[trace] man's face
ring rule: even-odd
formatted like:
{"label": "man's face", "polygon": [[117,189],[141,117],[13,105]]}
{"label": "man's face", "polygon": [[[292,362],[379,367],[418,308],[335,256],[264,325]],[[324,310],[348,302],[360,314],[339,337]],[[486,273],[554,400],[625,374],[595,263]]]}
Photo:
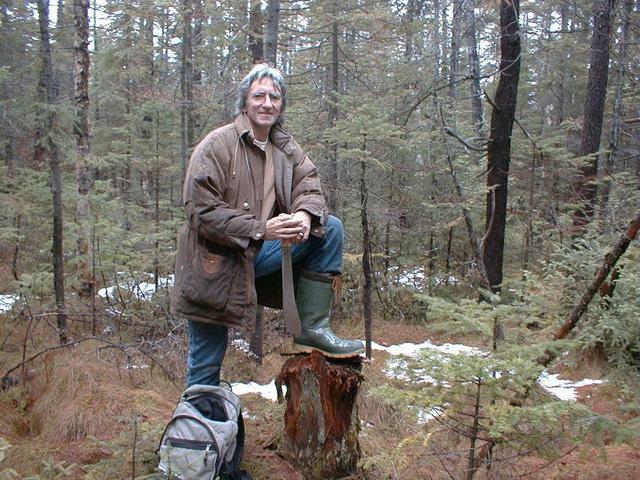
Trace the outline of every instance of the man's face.
{"label": "man's face", "polygon": [[279,89],[275,86],[270,78],[266,77],[255,80],[251,83],[246,99],[246,111],[256,136],[261,137],[269,132],[270,128],[278,120],[282,105],[282,98]]}

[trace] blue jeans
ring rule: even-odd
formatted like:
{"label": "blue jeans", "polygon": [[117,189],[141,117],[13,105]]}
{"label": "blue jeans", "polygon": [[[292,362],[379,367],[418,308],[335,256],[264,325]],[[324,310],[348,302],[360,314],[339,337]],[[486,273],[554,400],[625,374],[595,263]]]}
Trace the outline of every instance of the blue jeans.
{"label": "blue jeans", "polygon": [[[187,363],[187,386],[197,384],[218,385],[220,377],[220,371],[226,350],[227,344],[227,326],[198,322],[189,320],[189,347]],[[293,263],[305,270],[321,273],[341,274],[342,270],[342,255],[344,239],[344,232],[342,223],[338,218],[329,215],[326,226],[326,234],[322,237],[311,237],[305,242],[293,245],[291,249]],[[276,240],[269,240],[264,242],[254,261],[255,274],[256,278],[264,276],[281,269],[281,253],[280,242]]]}

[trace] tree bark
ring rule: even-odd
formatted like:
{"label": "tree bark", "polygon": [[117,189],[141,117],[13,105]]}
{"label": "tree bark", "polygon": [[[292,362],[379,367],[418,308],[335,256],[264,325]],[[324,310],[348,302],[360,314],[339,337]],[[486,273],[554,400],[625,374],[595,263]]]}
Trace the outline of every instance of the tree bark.
{"label": "tree bark", "polygon": [[[371,242],[369,229],[367,208],[368,194],[366,183],[366,164],[364,160],[361,163],[360,196],[360,206],[362,230],[363,235],[362,246],[363,291],[363,314],[365,327],[366,353],[367,358],[371,358],[372,328],[372,279],[371,256]],[[362,148],[366,151],[366,145]]]}
{"label": "tree bark", "polygon": [[578,178],[575,185],[576,199],[580,205],[574,213],[573,224],[577,233],[582,231],[593,219],[597,194],[597,186],[595,182],[598,170],[598,157],[597,153],[600,147],[607,82],[609,58],[609,47],[611,24],[611,14],[614,4],[614,0],[594,0],[593,7],[593,31],[591,43],[588,81],[584,107],[584,121],[581,138],[579,156],[584,157],[590,156],[579,170]]}
{"label": "tree bark", "polygon": [[43,114],[44,125],[43,136],[37,141],[41,150],[42,159],[48,157],[51,174],[51,186],[53,209],[53,236],[52,247],[54,282],[54,292],[56,304],[58,334],[62,345],[68,342],[64,288],[63,228],[62,182],[60,169],[59,148],[53,137],[56,123],[56,114],[53,108],[56,102],[55,81],[53,71],[49,30],[49,5],[47,0],[38,0],[37,3],[40,38],[40,50],[42,66],[41,79],[41,94],[43,102],[49,107]]}
{"label": "tree bark", "polygon": [[405,34],[405,50],[404,54],[405,60],[409,61],[412,59],[415,52],[414,43],[414,26],[417,10],[416,0],[408,0],[406,8],[406,13],[404,18]]}
{"label": "tree bark", "polygon": [[[522,270],[527,271],[529,264],[529,258],[530,252],[533,242],[533,222],[534,200],[536,172],[536,163],[538,152],[535,146],[532,154],[530,176],[529,183],[527,220],[524,238],[523,241],[523,253]],[[543,157],[541,153],[539,157]]]}
{"label": "tree bark", "polygon": [[268,4],[265,43],[265,60],[275,66],[277,65],[278,34],[280,18],[280,0],[269,0]]}
{"label": "tree bark", "polygon": [[482,246],[484,262],[492,292],[499,292],[501,287],[507,208],[507,193],[512,131],[515,115],[520,69],[520,55],[521,49],[518,19],[519,11],[519,0],[501,0],[500,14],[501,36],[500,40],[501,50],[500,77],[496,92],[492,112],[490,137],[488,147],[487,185],[492,191],[488,192],[486,203],[486,235]]}
{"label": "tree bark", "polygon": [[[189,150],[193,143],[193,117],[192,113],[193,107],[193,70],[192,33],[193,5],[192,0],[182,0],[182,17],[183,23],[180,80],[181,92],[181,151],[180,174],[181,172],[180,185],[184,179],[189,158]],[[178,200],[182,201],[181,193]]]}
{"label": "tree bark", "polygon": [[161,263],[160,254],[160,242],[159,238],[161,233],[160,216],[160,173],[161,169],[160,162],[160,133],[159,129],[160,123],[160,114],[157,110],[155,113],[155,144],[154,167],[154,231],[155,235],[154,248],[154,287],[156,292],[160,285],[160,267]]}
{"label": "tree bark", "polygon": [[[561,57],[560,75],[557,81],[557,90],[556,94],[557,100],[557,104],[555,121],[555,125],[561,125],[565,117],[565,87],[570,75],[570,69],[569,56],[568,52],[564,52]],[[563,2],[560,7],[561,25],[561,30],[563,37],[568,35],[569,31],[568,12],[569,8],[565,2]]]}
{"label": "tree bark", "polygon": [[253,65],[263,62],[265,58],[264,53],[263,28],[263,18],[261,4],[261,0],[251,0],[249,16],[249,33],[248,44],[249,52],[251,56]]}
{"label": "tree bark", "polygon": [[621,119],[623,89],[625,81],[627,57],[627,53],[629,41],[629,27],[631,15],[633,8],[634,0],[624,0],[624,6],[622,14],[620,39],[617,60],[617,66],[615,78],[615,93],[613,110],[609,134],[608,153],[604,166],[603,176],[604,180],[601,197],[601,213],[606,221],[605,211],[607,210],[608,203],[612,182],[608,177],[614,170],[616,159],[618,153],[621,128]]}
{"label": "tree bark", "polygon": [[363,378],[361,374],[361,363],[359,358],[338,360],[326,358],[317,351],[307,355],[297,355],[285,362],[276,381],[280,401],[282,400],[281,389],[282,384],[287,386],[284,434],[280,449],[281,453],[291,462],[300,468],[306,479],[339,479],[354,473],[361,455],[358,438],[359,424],[357,401],[359,386]]}
{"label": "tree bark", "polygon": [[[93,54],[97,56],[99,53],[99,44],[97,22],[97,12],[98,8],[97,4],[97,0],[92,0],[93,20],[92,30],[93,38]],[[100,109],[99,104],[95,104],[95,116],[94,118],[97,123],[100,119]],[[99,83],[98,72],[94,71],[93,80],[94,88],[97,87]],[[99,179],[99,172],[96,168],[93,175],[95,179]]]}
{"label": "tree bark", "polygon": [[453,14],[451,34],[449,65],[449,84],[448,95],[451,99],[455,99],[457,95],[457,87],[456,83],[459,72],[459,54],[461,34],[461,27],[462,5],[464,0],[454,0],[453,5]]}
{"label": "tree bark", "polygon": [[467,39],[469,55],[469,64],[470,74],[472,78],[471,85],[471,102],[473,122],[476,133],[479,139],[483,136],[484,121],[483,117],[482,96],[482,91],[480,85],[480,66],[477,45],[475,6],[475,0],[466,0],[467,3],[465,7],[467,18]]}
{"label": "tree bark", "polygon": [[78,267],[80,280],[79,294],[88,297],[93,294],[94,282],[90,265],[91,253],[90,207],[89,196],[93,183],[88,162],[90,151],[90,121],[89,80],[90,60],[88,51],[89,37],[89,0],[73,0],[73,10],[76,35],[74,45],[75,66],[74,70],[75,100],[75,111],[76,121],[74,130],[76,139],[76,183],[78,196],[76,206],[77,241],[76,254],[79,259]]}
{"label": "tree bark", "polygon": [[58,0],[57,5],[56,29],[59,30],[63,29],[66,21],[65,16],[64,0]]}
{"label": "tree bark", "polygon": [[[338,38],[338,25],[337,20],[339,5],[337,0],[332,1],[332,11],[333,17],[331,25],[331,88],[329,96],[329,109],[328,113],[329,127],[334,127],[338,117],[338,109],[337,105],[339,88],[339,64],[338,53],[339,49]],[[338,169],[338,147],[335,142],[330,145],[330,155],[326,186],[328,201],[328,207],[330,211],[336,212],[338,203],[338,184],[339,180]]]}

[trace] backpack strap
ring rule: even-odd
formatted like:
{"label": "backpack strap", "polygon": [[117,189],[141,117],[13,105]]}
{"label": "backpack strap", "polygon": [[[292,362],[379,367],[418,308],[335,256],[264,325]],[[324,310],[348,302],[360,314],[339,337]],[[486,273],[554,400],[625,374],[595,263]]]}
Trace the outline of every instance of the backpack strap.
{"label": "backpack strap", "polygon": [[245,445],[245,430],[242,412],[240,412],[237,419],[238,429],[238,433],[236,439],[236,447],[232,459],[224,464],[221,469],[221,474],[220,476],[221,480],[253,480],[250,474],[244,470],[239,469]]}

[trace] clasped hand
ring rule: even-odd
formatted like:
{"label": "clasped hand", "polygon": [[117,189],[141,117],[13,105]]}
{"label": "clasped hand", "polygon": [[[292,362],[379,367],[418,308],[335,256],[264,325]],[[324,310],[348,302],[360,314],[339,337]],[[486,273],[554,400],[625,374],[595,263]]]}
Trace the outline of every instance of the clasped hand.
{"label": "clasped hand", "polygon": [[311,220],[311,216],[308,212],[302,211],[298,211],[293,214],[281,214],[266,221],[266,229],[265,238],[268,240],[280,240],[287,243],[299,243],[307,240],[310,232]]}

